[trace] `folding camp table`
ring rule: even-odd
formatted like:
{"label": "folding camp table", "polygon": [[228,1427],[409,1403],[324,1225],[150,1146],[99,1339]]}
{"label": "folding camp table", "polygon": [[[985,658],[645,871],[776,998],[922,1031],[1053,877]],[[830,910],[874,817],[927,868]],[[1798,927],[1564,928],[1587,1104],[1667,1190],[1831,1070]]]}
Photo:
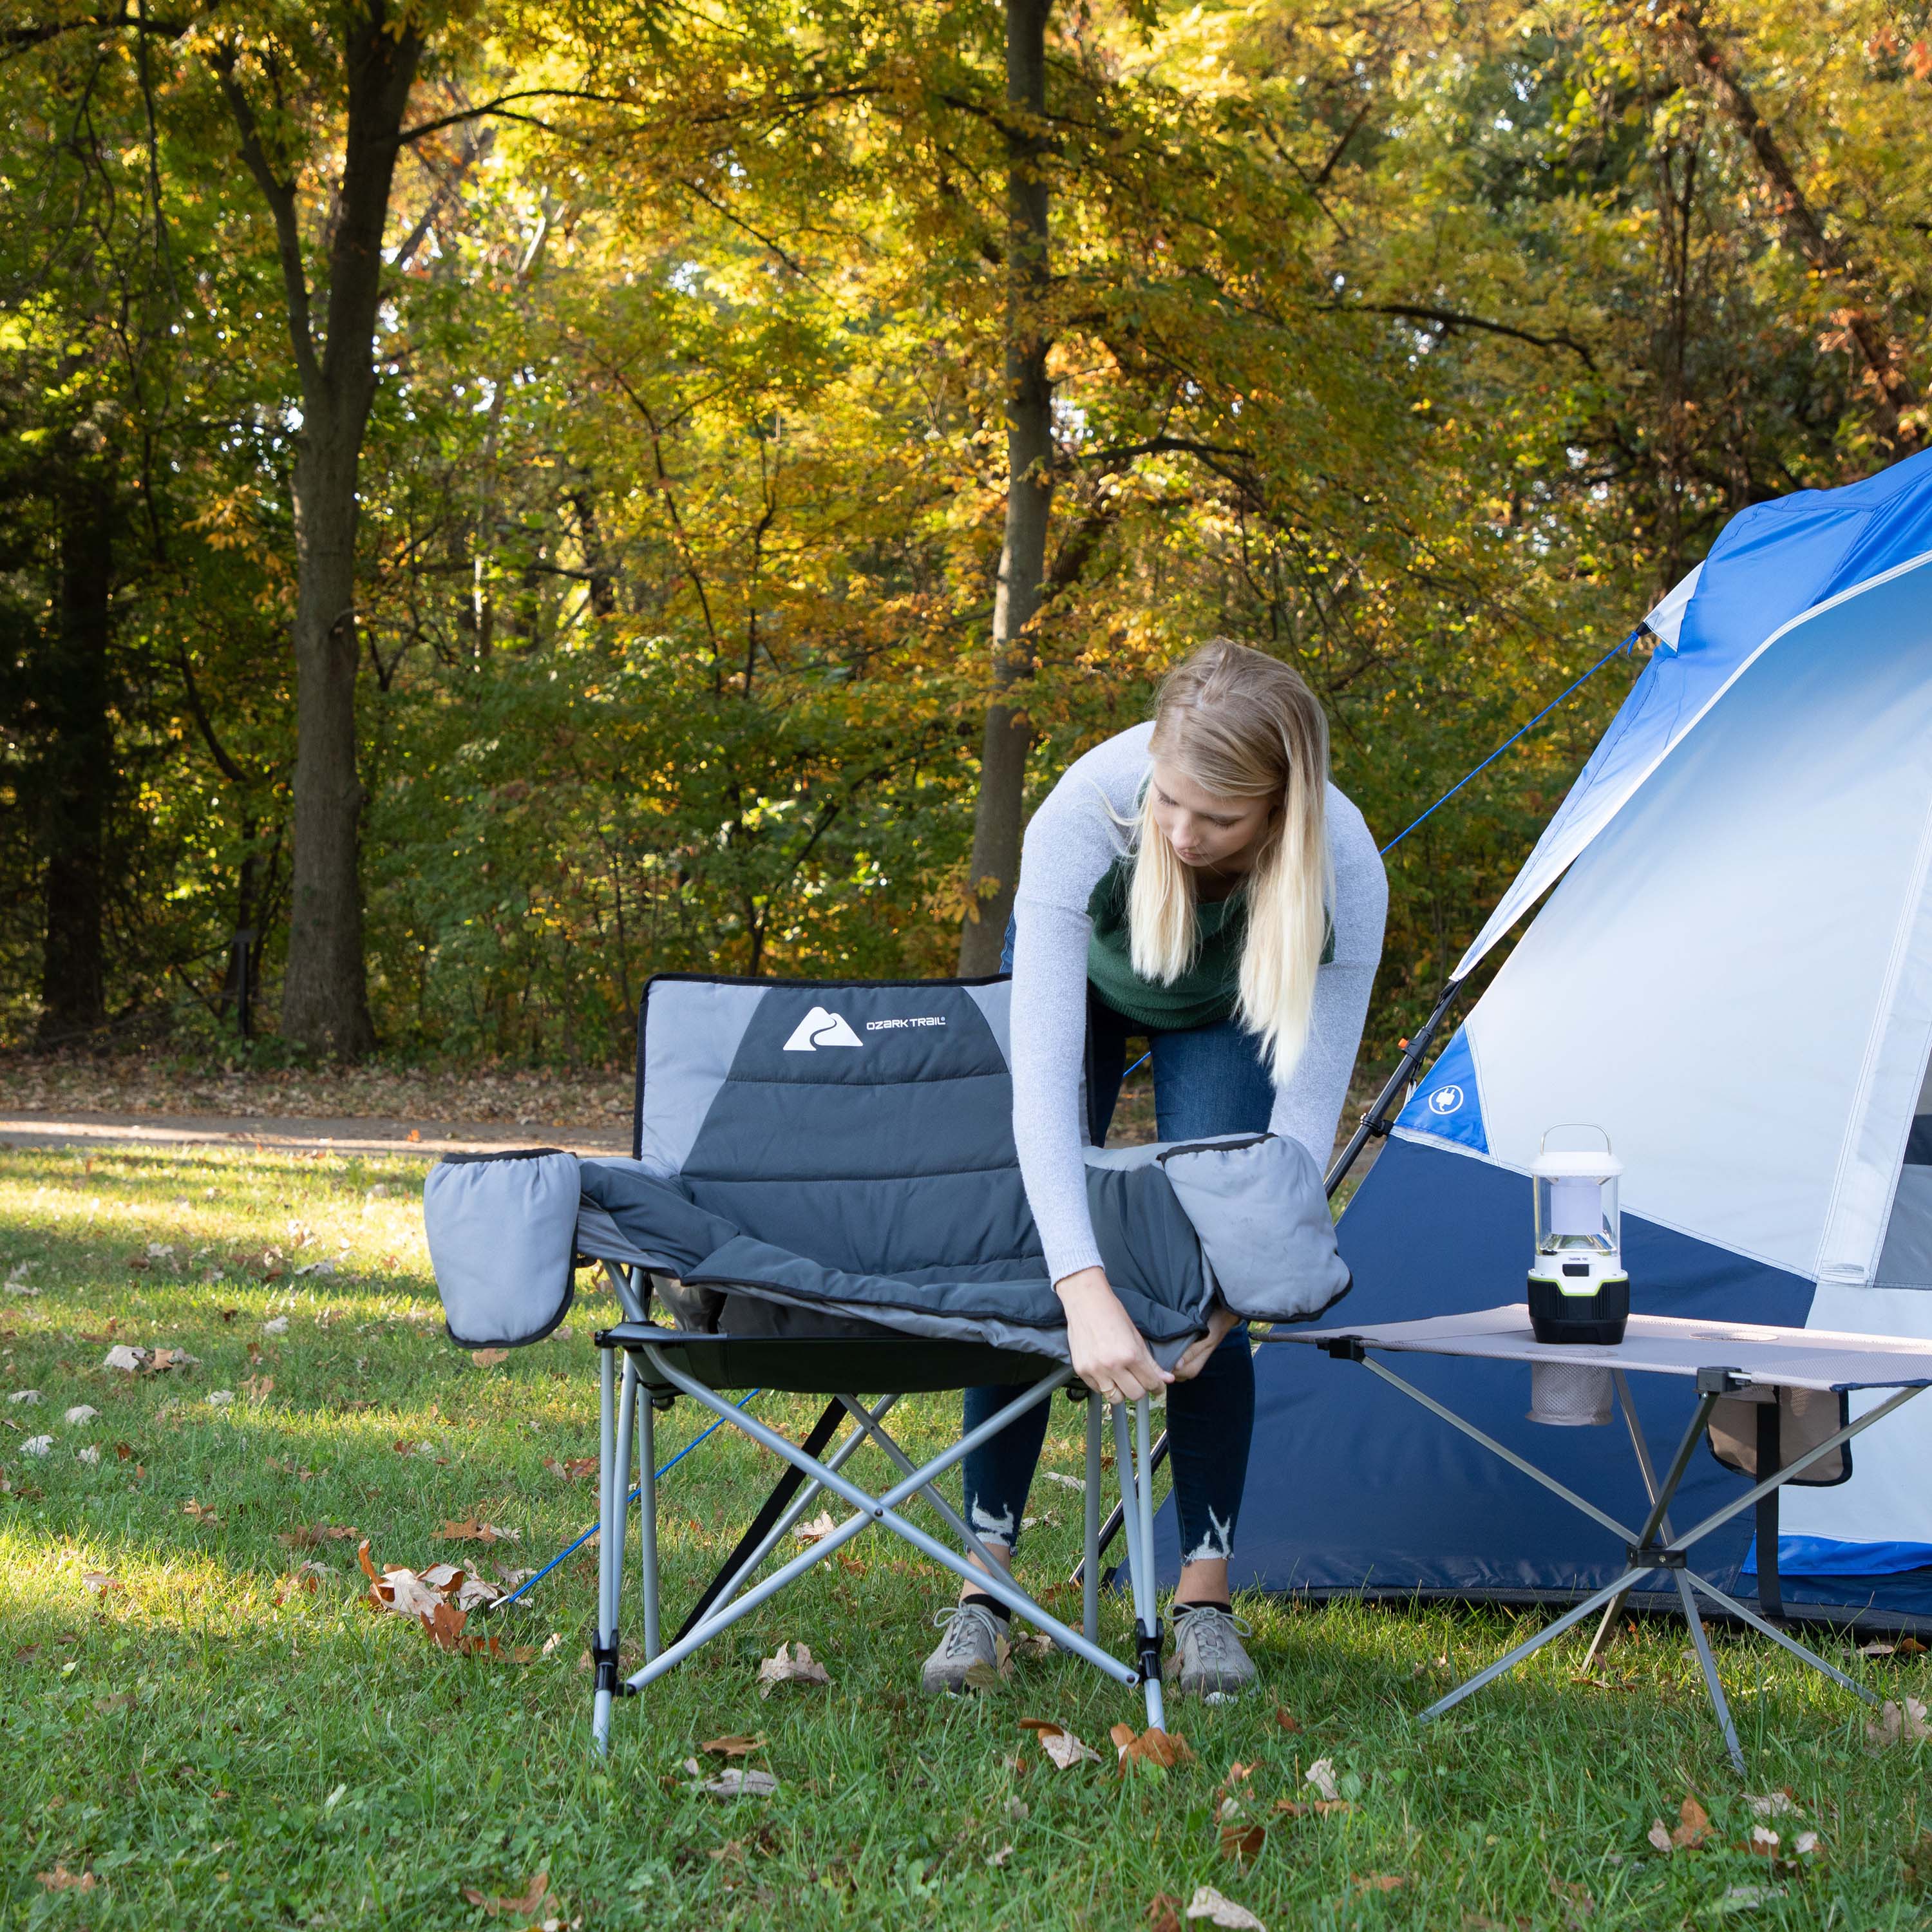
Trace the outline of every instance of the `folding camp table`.
{"label": "folding camp table", "polygon": [[[1102,1407],[1065,1368],[1015,1350],[923,1336],[746,1338],[676,1330],[650,1321],[646,1270],[604,1262],[626,1318],[594,1336],[600,1353],[599,1561],[593,1739],[606,1750],[614,1698],[635,1694],[867,1529],[881,1527],[1021,1616],[1121,1685],[1142,1689],[1148,1726],[1163,1727],[1160,1623],[1155,1601],[1149,1402],[1111,1406],[1136,1629],[1137,1663],[1124,1664],[1099,1644],[1098,1553],[1102,1472]],[[1083,1617],[1078,1631],[1058,1620],[1010,1577],[936,1486],[938,1479],[981,1443],[1062,1388],[1086,1405]],[[778,1456],[789,1467],[669,1643],[662,1642],[655,1476],[655,1417],[682,1394]],[[882,1424],[904,1394],[998,1385],[1013,1388],[1013,1400],[926,1463],[916,1466]],[[618,1666],[625,1535],[633,1450],[641,1425],[639,1496],[644,1665],[626,1678]],[[841,1387],[802,1443],[794,1443],[718,1392],[750,1387],[815,1394]],[[808,1508],[827,1492],[854,1513],[755,1585],[750,1580]],[[867,1442],[883,1452],[901,1479],[877,1494],[843,1474],[847,1461]],[[907,1518],[904,1508],[916,1497],[927,1502],[980,1568]],[[826,1454],[842,1422],[850,1432]]]}
{"label": "folding camp table", "polygon": [[[1688,1567],[1690,1546],[1932,1386],[1932,1348],[1921,1342],[1862,1334],[1632,1315],[1622,1343],[1614,1347],[1547,1346],[1535,1340],[1526,1304],[1468,1313],[1342,1330],[1275,1330],[1269,1342],[1318,1346],[1334,1359],[1356,1362],[1622,1539],[1626,1567],[1615,1580],[1422,1712],[1424,1721],[1441,1715],[1597,1611],[1606,1612],[1600,1642],[1617,1607],[1644,1577],[1661,1570],[1674,1582],[1731,1761],[1742,1775],[1745,1762],[1695,1600],[1700,1595],[1871,1705],[1880,1701],[1868,1690]],[[1372,1358],[1372,1350],[1608,1370],[1612,1376],[1650,1504],[1640,1531],[1634,1531]],[[1720,1398],[1747,1389],[1783,1388],[1830,1392],[1891,1389],[1888,1397],[1681,1534],[1672,1529],[1669,1507]],[[1629,1394],[1628,1374],[1673,1375],[1694,1382],[1698,1402],[1660,1480]]]}

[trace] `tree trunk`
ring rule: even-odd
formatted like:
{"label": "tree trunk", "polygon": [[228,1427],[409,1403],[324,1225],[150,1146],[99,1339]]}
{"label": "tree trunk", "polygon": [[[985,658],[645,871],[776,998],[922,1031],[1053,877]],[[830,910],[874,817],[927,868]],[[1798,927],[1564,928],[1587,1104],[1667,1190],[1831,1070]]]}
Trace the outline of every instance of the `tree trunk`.
{"label": "tree trunk", "polygon": [[992,628],[993,698],[986,716],[970,874],[970,908],[962,931],[958,970],[963,976],[997,972],[1019,869],[1026,764],[1032,736],[1021,688],[1035,668],[1030,626],[1040,602],[1052,495],[1051,397],[1042,308],[1048,280],[1048,188],[1044,170],[1045,26],[1052,0],[1005,0],[1007,125],[1007,286],[1004,367],[1010,479]]}
{"label": "tree trunk", "polygon": [[370,356],[384,269],[381,252],[402,123],[424,42],[407,14],[392,23],[385,0],[350,14],[342,44],[346,124],[321,352],[314,341],[293,170],[277,166],[230,52],[218,56],[217,70],[242,141],[243,157],[274,216],[292,344],[303,394],[303,422],[292,476],[298,577],[293,641],[297,673],[297,751],[293,788],[293,861],[290,934],[282,1009],[282,1031],[293,1042],[335,1058],[359,1058],[374,1045],[368,1003],[359,866],[360,817],[364,800],[358,772],[355,698],[358,656],[355,602],[358,464],[378,378]]}
{"label": "tree trunk", "polygon": [[1874,316],[1859,304],[1860,285],[1866,280],[1842,244],[1830,234],[1806,197],[1782,147],[1720,47],[1705,30],[1678,17],[1666,30],[1680,57],[1706,77],[1718,104],[1752,152],[1787,240],[1815,273],[1839,283],[1850,298],[1838,319],[1866,367],[1881,437],[1899,454],[1909,453],[1920,441],[1918,430],[1901,418],[1919,400],[1912,384],[1893,359],[1889,331],[1882,316]]}
{"label": "tree trunk", "polygon": [[70,482],[62,499],[56,626],[43,683],[44,713],[50,736],[44,764],[42,822],[45,910],[40,1043],[50,1046],[100,1027],[106,1019],[104,923],[106,827],[115,771],[110,662],[112,551],[111,490],[104,479],[82,476]]}

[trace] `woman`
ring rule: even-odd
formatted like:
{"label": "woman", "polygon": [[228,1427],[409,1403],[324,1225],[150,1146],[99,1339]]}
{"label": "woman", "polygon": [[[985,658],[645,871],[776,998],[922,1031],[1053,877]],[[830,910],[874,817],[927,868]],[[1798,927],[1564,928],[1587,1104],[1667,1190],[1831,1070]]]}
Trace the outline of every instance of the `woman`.
{"label": "woman", "polygon": [[[1229,1601],[1228,1568],[1253,1426],[1254,1377],[1246,1330],[1222,1310],[1169,1372],[1159,1367],[1109,1286],[1093,1234],[1085,1190],[1082,1143],[1104,1144],[1132,1035],[1149,1040],[1160,1141],[1268,1130],[1298,1138],[1324,1166],[1340,1118],[1382,945],[1387,890],[1380,858],[1360,812],[1328,782],[1328,728],[1319,705],[1294,671],[1260,651],[1216,639],[1174,669],[1162,685],[1153,720],[1101,744],[1071,766],[1028,826],[1005,963],[1012,973],[1014,1130],[1024,1180],[1066,1322],[1073,1369],[1102,1400],[1130,1401],[1165,1388],[1184,1562],[1172,1608],[1182,1692],[1238,1694],[1256,1676]],[[1048,1405],[1039,1405],[964,1460],[968,1517],[992,1554],[1009,1568],[1047,1424]],[[922,1673],[926,1689],[958,1690],[975,1664],[994,1664],[1007,1612],[994,1598],[967,1586]],[[968,1429],[996,1413],[1011,1391],[990,1388],[967,1393]],[[1088,1120],[1079,1118],[1082,1060],[1091,1034]]]}

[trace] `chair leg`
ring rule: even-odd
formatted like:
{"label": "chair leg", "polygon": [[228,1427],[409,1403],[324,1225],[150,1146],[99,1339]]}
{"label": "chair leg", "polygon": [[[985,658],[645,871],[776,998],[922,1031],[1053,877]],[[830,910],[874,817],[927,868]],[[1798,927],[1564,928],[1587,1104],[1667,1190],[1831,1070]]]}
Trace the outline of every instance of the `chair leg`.
{"label": "chair leg", "polygon": [[1144,1396],[1133,1406],[1136,1427],[1130,1437],[1126,1405],[1114,1405],[1112,1418],[1136,1626],[1136,1640],[1148,1727],[1164,1730],[1164,1702],[1161,1673],[1162,1634],[1156,1604],[1153,1555],[1150,1432],[1148,1400]]}
{"label": "chair leg", "polygon": [[639,1486],[640,1565],[644,1623],[644,1652],[646,1662],[655,1658],[659,1647],[659,1593],[656,1504],[655,1424],[656,1407],[647,1395],[640,1392],[640,1457]]}
{"label": "chair leg", "polygon": [[593,1658],[596,1670],[592,1729],[593,1745],[600,1755],[608,1753],[610,1725],[616,1679],[616,1580],[613,1562],[613,1466],[614,1460],[614,1352],[608,1348],[600,1351],[598,1588],[596,1640]]}
{"label": "chair leg", "polygon": [[1086,1412],[1086,1466],[1085,1469],[1084,1558],[1082,1569],[1083,1633],[1090,1642],[1097,1642],[1099,1633],[1099,1575],[1100,1544],[1102,1460],[1105,1417],[1099,1396],[1089,1394],[1084,1405]]}

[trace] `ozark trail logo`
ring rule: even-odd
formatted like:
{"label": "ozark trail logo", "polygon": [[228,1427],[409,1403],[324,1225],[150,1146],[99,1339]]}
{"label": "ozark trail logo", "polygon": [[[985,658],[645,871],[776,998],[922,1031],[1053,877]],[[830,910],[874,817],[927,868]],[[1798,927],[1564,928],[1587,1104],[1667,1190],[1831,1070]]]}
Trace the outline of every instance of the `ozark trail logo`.
{"label": "ozark trail logo", "polygon": [[1438,1088],[1430,1095],[1427,1103],[1430,1111],[1438,1115],[1448,1115],[1459,1111],[1463,1104],[1464,1090],[1460,1085],[1451,1084]]}
{"label": "ozark trail logo", "polygon": [[812,1052],[822,1047],[860,1048],[862,1042],[844,1018],[820,1006],[814,1006],[798,1024],[784,1044],[784,1052]]}

